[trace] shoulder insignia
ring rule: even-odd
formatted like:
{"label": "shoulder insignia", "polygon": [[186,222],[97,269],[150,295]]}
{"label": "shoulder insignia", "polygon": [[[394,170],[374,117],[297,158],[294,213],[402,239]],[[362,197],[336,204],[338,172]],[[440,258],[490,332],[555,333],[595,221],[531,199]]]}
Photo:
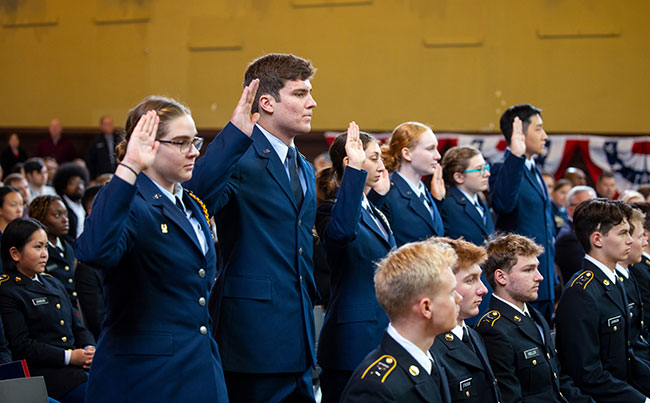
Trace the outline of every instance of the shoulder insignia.
{"label": "shoulder insignia", "polygon": [[492,310],[488,312],[479,320],[479,326],[485,324],[485,325],[489,324],[492,327],[496,321],[501,317],[500,312],[496,310]]}
{"label": "shoulder insignia", "polygon": [[646,265],[650,265],[650,259],[644,257],[644,262]]}
{"label": "shoulder insignia", "polygon": [[10,279],[9,275],[3,274],[4,275],[0,275],[0,284],[4,283],[5,282]]}
{"label": "shoulder insignia", "polygon": [[367,375],[376,377],[380,379],[382,384],[388,376],[395,368],[397,364],[396,360],[393,356],[387,355],[383,355],[378,359],[371,364],[362,374],[361,379],[364,379]]}
{"label": "shoulder insignia", "polygon": [[15,278],[16,283],[17,282],[18,282],[22,281],[21,277],[17,276]]}
{"label": "shoulder insignia", "polygon": [[203,212],[205,217],[208,224],[210,223],[210,219],[206,205],[203,202],[200,198],[195,195],[190,191],[187,191],[188,195],[197,202],[200,206]]}
{"label": "shoulder insignia", "polygon": [[594,277],[593,272],[589,270],[586,270],[576,277],[574,281],[571,283],[571,287],[578,286],[583,287],[581,288],[586,289],[586,287],[589,283]]}

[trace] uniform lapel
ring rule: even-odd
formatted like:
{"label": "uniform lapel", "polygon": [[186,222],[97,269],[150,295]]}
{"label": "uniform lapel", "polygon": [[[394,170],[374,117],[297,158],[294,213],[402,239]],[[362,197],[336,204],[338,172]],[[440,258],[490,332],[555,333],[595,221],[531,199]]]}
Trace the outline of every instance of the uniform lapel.
{"label": "uniform lapel", "polygon": [[627,306],[624,306],[624,297],[619,291],[616,285],[610,281],[600,268],[596,266],[591,262],[585,259],[583,267],[587,269],[592,271],[594,275],[594,280],[598,282],[605,291],[606,296],[620,309],[623,314],[623,318],[627,321]]}
{"label": "uniform lapel", "polygon": [[436,231],[431,214],[423,203],[413,191],[409,184],[398,173],[393,173],[391,176],[392,183],[398,190],[403,198],[407,199],[409,208],[419,216],[430,226],[432,230]]}
{"label": "uniform lapel", "polygon": [[[450,195],[452,197],[461,205],[463,206],[465,212],[479,227],[485,233],[487,233],[486,225],[483,223],[483,219],[480,215],[476,208],[458,188],[453,187],[449,189]],[[488,214],[487,210],[485,210],[484,214]]]}
{"label": "uniform lapel", "polygon": [[297,209],[296,201],[295,201],[291,187],[290,181],[283,164],[279,157],[263,133],[255,126],[252,136],[254,141],[253,146],[259,158],[265,159],[267,161],[266,168],[270,175],[278,184],[287,197],[289,198],[295,208]]}
{"label": "uniform lapel", "polygon": [[438,337],[437,343],[442,343],[447,349],[447,355],[465,366],[466,365],[470,365],[480,370],[484,369],[483,363],[479,359],[464,343],[464,342],[456,337],[452,332],[447,332],[442,337]]}
{"label": "uniform lapel", "polygon": [[300,152],[298,152],[298,158],[300,161],[300,168],[305,179],[306,190],[305,190],[303,203],[302,203],[300,211],[300,217],[308,209],[310,205],[310,201],[315,200],[316,198],[315,182],[309,179],[316,177],[313,168],[309,162],[304,158]]}
{"label": "uniform lapel", "polygon": [[[543,199],[546,199],[547,197],[546,191],[542,189],[540,185],[540,181],[537,179],[536,175],[533,174],[530,169],[528,169],[524,164],[525,175],[533,187],[540,195]],[[535,165],[535,169],[541,180],[541,174],[536,164]]]}
{"label": "uniform lapel", "polygon": [[385,238],[383,232],[382,232],[373,218],[366,208],[361,207],[361,214],[362,222],[374,232],[377,236],[380,239],[390,248],[395,244],[392,232],[383,219],[372,205],[370,207],[375,213],[375,215],[378,221],[383,221],[384,228],[388,236],[388,239]]}
{"label": "uniform lapel", "polygon": [[540,346],[544,346],[544,343],[537,327],[533,319],[525,316],[520,312],[503,302],[493,297],[490,305],[494,305],[496,309],[500,311],[502,316],[514,324],[515,324],[522,334],[533,341]]}
{"label": "uniform lapel", "polygon": [[41,284],[25,276],[18,272],[14,272],[9,274],[17,278],[15,279],[21,278],[16,283],[24,287],[28,290],[35,293],[45,295],[60,296],[56,289],[51,285],[47,284],[47,282],[43,280],[43,277],[40,278]]}

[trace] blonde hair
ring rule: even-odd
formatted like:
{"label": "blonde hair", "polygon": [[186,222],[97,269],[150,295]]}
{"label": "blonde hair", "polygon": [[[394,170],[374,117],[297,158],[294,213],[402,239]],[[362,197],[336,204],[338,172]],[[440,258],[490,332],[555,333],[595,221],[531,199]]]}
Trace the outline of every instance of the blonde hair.
{"label": "blonde hair", "polygon": [[389,142],[381,148],[383,161],[386,168],[389,172],[394,172],[400,169],[402,161],[402,149],[405,148],[411,149],[415,147],[423,133],[427,131],[432,131],[430,127],[418,122],[406,122],[399,125],[393,130]]}
{"label": "blonde hair", "polygon": [[434,239],[430,239],[425,241],[409,243],[390,253],[379,263],[374,278],[376,296],[380,304],[392,320],[404,313],[415,300],[424,294],[432,292],[438,287],[442,271],[453,266],[456,262],[456,254],[449,244]]}

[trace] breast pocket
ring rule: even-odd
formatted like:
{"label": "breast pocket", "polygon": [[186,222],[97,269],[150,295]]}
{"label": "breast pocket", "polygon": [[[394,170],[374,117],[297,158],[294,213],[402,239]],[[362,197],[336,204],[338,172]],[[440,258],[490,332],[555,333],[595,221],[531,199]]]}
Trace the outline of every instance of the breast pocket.
{"label": "breast pocket", "polygon": [[523,394],[528,395],[536,394],[545,390],[551,382],[550,377],[550,369],[548,363],[545,358],[545,353],[541,347],[537,346],[521,350],[517,354],[517,358],[518,376],[520,380]]}

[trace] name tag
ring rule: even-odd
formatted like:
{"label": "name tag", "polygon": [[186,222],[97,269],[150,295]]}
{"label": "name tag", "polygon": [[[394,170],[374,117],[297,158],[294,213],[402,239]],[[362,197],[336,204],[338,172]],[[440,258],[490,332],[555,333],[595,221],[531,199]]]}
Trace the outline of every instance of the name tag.
{"label": "name tag", "polygon": [[534,348],[526,350],[523,352],[524,356],[525,359],[529,359],[541,355],[540,351],[541,350],[537,347]]}
{"label": "name tag", "polygon": [[32,302],[34,306],[49,304],[47,297],[38,297],[40,298],[36,298],[32,299]]}
{"label": "name tag", "polygon": [[472,378],[470,378],[460,381],[459,385],[459,389],[461,392],[466,389],[469,388],[471,388],[472,384]]}
{"label": "name tag", "polygon": [[628,307],[631,312],[634,308],[635,304],[636,303],[633,302],[629,303]]}
{"label": "name tag", "polygon": [[621,315],[619,315],[608,319],[607,322],[609,327],[611,327],[620,323],[621,321]]}

